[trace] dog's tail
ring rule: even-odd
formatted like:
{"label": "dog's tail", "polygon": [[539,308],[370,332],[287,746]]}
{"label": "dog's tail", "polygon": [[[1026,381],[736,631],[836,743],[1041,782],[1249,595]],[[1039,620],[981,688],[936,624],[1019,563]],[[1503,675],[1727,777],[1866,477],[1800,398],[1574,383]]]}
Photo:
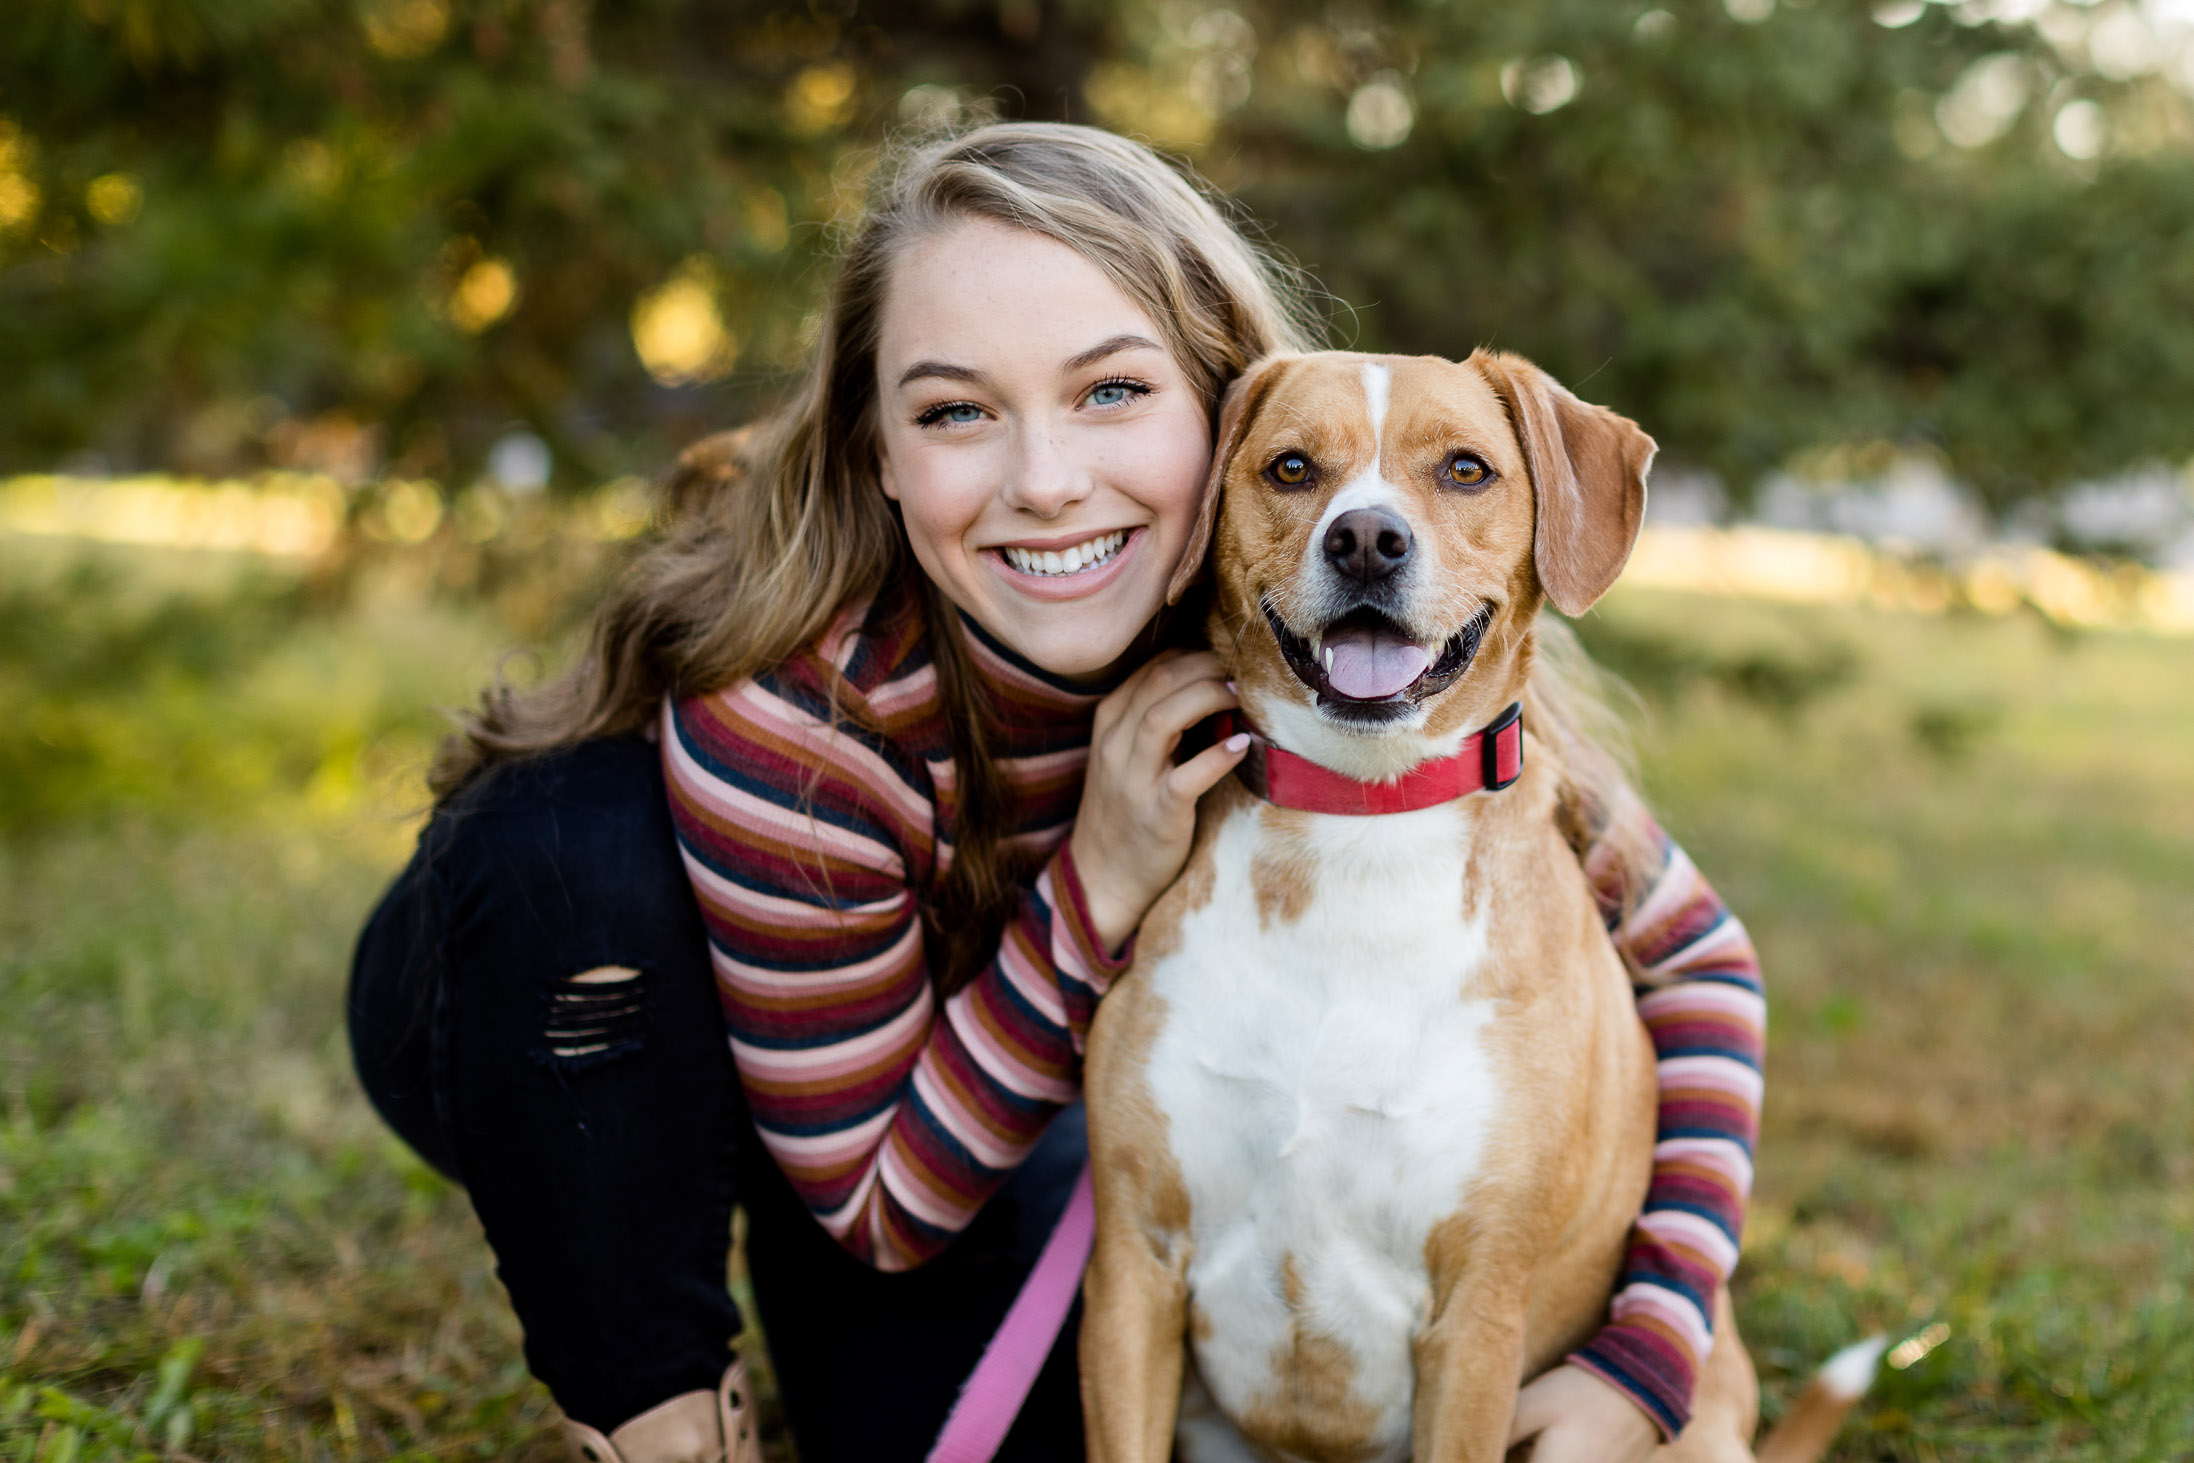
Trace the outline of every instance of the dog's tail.
{"label": "dog's tail", "polygon": [[1872,1385],[1889,1339],[1878,1334],[1838,1351],[1817,1371],[1786,1414],[1756,1448],[1756,1463],[1813,1463],[1824,1455],[1851,1409]]}

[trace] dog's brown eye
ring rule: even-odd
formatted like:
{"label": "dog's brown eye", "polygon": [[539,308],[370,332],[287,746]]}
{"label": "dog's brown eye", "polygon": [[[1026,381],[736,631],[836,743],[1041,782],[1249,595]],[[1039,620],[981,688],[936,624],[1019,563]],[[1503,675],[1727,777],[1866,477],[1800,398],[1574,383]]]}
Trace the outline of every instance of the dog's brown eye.
{"label": "dog's brown eye", "polygon": [[1302,484],[1310,476],[1311,464],[1307,457],[1297,452],[1286,452],[1275,458],[1268,470],[1273,478],[1281,484],[1293,486]]}
{"label": "dog's brown eye", "polygon": [[1460,453],[1449,460],[1445,472],[1452,483],[1458,486],[1474,488],[1484,486],[1492,476],[1491,469],[1481,460],[1472,454]]}

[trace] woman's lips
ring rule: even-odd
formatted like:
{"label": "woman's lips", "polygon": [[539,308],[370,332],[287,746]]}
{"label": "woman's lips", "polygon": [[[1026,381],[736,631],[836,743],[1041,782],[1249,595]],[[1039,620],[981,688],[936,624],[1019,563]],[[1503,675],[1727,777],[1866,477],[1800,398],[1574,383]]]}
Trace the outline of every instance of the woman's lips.
{"label": "woman's lips", "polygon": [[1001,548],[982,549],[980,556],[1015,591],[1029,598],[1047,601],[1063,601],[1081,598],[1099,592],[1121,577],[1126,563],[1137,554],[1146,534],[1145,528],[1129,529],[1126,542],[1102,564],[1072,573],[1050,574],[1028,573],[1014,567],[1006,558]]}

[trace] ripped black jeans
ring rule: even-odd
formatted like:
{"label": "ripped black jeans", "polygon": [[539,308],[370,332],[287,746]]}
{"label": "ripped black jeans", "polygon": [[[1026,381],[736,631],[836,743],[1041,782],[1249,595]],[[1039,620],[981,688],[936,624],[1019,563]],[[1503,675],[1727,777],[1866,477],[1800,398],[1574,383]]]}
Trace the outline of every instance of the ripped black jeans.
{"label": "ripped black jeans", "polygon": [[[670,1396],[715,1385],[743,1321],[724,1284],[733,1204],[748,1212],[748,1261],[771,1359],[803,1463],[922,1459],[954,1397],[1040,1251],[1087,1151],[1079,1107],[1068,1111],[972,1225],[937,1259],[909,1274],[883,1275],[845,1253],[812,1218],[754,1135],[738,1089],[697,908],[676,849],[654,746],[637,739],[600,741],[493,771],[438,810],[359,940],[349,998],[350,1035],[360,1079],[382,1116],[424,1159],[467,1189],[525,1334],[525,1359],[571,1417],[607,1431]],[[1080,1459],[1083,1441],[1075,1365],[1077,1316],[1071,1318],[999,1458]]]}

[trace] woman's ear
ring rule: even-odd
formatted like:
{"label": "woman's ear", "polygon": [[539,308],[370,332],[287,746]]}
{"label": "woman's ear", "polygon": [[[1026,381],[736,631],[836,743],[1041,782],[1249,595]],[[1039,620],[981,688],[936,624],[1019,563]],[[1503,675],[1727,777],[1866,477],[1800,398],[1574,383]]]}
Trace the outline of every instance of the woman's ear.
{"label": "woman's ear", "polygon": [[1628,558],[1641,525],[1646,497],[1646,477],[1657,445],[1636,423],[1603,407],[1584,403],[1541,369],[1519,355],[1478,350],[1469,359],[1502,399],[1522,448],[1534,493],[1536,512],[1534,563],[1542,591],[1560,612],[1573,618],[1591,607],[1615,582]]}
{"label": "woman's ear", "polygon": [[879,441],[876,448],[876,467],[879,485],[884,496],[894,502],[900,500],[888,452]]}
{"label": "woman's ear", "polygon": [[1282,373],[1277,368],[1295,358],[1293,354],[1267,356],[1253,363],[1228,386],[1221,401],[1214,441],[1214,450],[1204,489],[1182,558],[1167,589],[1166,603],[1176,604],[1201,575],[1212,537],[1227,469],[1258,403]]}

